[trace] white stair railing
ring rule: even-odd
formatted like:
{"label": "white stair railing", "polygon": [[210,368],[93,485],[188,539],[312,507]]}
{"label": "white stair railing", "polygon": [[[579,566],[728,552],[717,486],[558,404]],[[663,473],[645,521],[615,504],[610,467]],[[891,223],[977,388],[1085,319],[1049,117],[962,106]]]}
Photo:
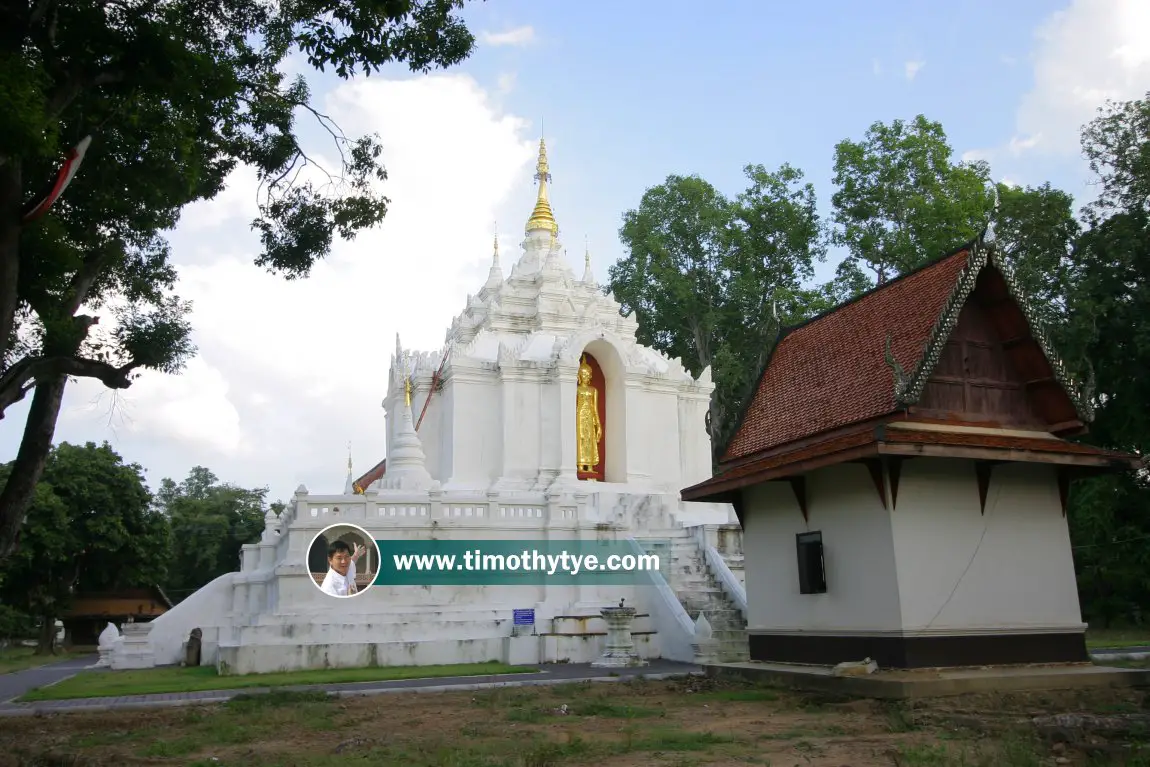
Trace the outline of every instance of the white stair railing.
{"label": "white stair railing", "polygon": [[[658,634],[662,657],[666,659],[687,662],[694,662],[695,624],[661,573],[661,571],[649,571],[654,592],[649,609],[653,623]],[[634,537],[628,537],[628,542],[632,550],[636,555],[648,553]]]}
{"label": "white stair railing", "polygon": [[714,546],[706,545],[704,549],[707,564],[716,576],[723,590],[742,613],[744,620],[747,620],[747,603],[745,586],[738,579],[731,570],[723,557]]}

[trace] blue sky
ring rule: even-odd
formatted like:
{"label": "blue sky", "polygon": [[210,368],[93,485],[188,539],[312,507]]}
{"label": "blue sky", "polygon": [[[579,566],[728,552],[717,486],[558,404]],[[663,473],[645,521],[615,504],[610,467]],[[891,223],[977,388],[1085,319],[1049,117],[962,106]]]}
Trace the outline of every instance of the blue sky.
{"label": "blue sky", "polygon": [[[1140,0],[968,0],[964,2],[638,2],[538,2],[493,0],[468,5],[465,19],[480,41],[474,55],[461,66],[424,78],[394,67],[376,77],[347,83],[308,72],[317,106],[335,116],[351,136],[377,131],[384,142],[391,206],[383,226],[337,245],[307,280],[286,282],[252,265],[260,245],[251,230],[256,184],[250,169],[238,169],[218,199],[188,207],[171,239],[181,296],[192,301],[196,357],[178,377],[148,372],[127,391],[112,394],[91,380],[68,385],[56,440],[110,442],[127,460],[142,463],[153,486],[163,477],[182,478],[197,463],[244,487],[269,486],[271,498],[287,498],[300,482],[316,493],[341,491],[350,441],[357,474],[385,455],[382,400],[397,332],[407,349],[438,350],[448,325],[488,275],[496,220],[504,275],[510,270],[535,194],[532,176],[541,118],[550,150],[553,203],[571,268],[580,275],[585,236],[599,280],[623,253],[617,234],[622,214],[669,174],[698,174],[731,196],[742,191],[745,164],[798,166],[815,186],[823,215],[829,215],[834,145],[845,138],[861,139],[870,124],[923,114],[943,124],[957,156],[988,159],[996,178],[1024,184],[1050,182],[1084,200],[1090,189],[1076,134],[1105,98],[1132,99],[1150,92],[1150,2]],[[26,414],[24,402],[0,420],[0,461],[14,457]],[[332,155],[326,135],[303,117],[300,128],[314,157]],[[818,274],[825,279],[834,271],[834,253]]]}
{"label": "blue sky", "polygon": [[[1031,58],[1039,25],[1068,4],[1054,0],[946,3],[908,2],[782,2],[538,3],[510,0],[473,5],[467,14],[471,27],[482,35],[477,52],[462,68],[493,87],[503,73],[515,72],[515,84],[504,100],[511,112],[544,118],[545,132],[558,144],[552,157],[556,205],[562,218],[582,222],[598,252],[618,250],[617,229],[621,212],[636,205],[644,190],[672,173],[700,175],[730,195],[743,189],[743,165],[760,162],[770,169],[787,162],[803,170],[816,187],[821,207],[829,215],[834,145],[845,138],[860,139],[870,123],[924,114],[944,124],[956,153],[1004,144],[1016,133],[1015,109],[1035,82]],[[1083,163],[1073,155],[1041,158],[1006,158],[994,164],[995,175],[1024,183],[1050,181],[1078,196],[1087,193]],[[530,24],[535,38],[529,46],[484,46],[483,31],[513,29]]]}

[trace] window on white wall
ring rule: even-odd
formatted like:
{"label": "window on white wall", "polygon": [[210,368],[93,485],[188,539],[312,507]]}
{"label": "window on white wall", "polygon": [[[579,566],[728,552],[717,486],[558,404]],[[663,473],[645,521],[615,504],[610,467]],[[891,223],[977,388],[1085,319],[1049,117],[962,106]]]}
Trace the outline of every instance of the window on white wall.
{"label": "window on white wall", "polygon": [[819,594],[826,593],[826,581],[821,530],[796,534],[800,594]]}

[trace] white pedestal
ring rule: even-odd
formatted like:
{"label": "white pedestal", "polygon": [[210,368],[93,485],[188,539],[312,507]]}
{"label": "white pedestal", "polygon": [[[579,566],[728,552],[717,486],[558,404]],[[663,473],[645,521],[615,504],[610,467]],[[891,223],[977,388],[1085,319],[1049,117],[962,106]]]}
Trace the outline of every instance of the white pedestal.
{"label": "white pedestal", "polygon": [[591,667],[630,667],[647,665],[647,661],[638,657],[632,640],[630,628],[637,609],[626,607],[608,607],[599,611],[607,624],[608,632],[603,655],[597,660],[591,663]]}
{"label": "white pedestal", "polygon": [[124,669],[130,669],[151,668],[155,666],[154,654],[152,650],[149,635],[151,628],[151,623],[133,623],[124,625],[122,639],[112,659],[112,668],[117,670]]}
{"label": "white pedestal", "polygon": [[512,666],[521,665],[535,665],[541,663],[541,637],[530,635],[504,637],[504,650],[503,654],[505,663]]}

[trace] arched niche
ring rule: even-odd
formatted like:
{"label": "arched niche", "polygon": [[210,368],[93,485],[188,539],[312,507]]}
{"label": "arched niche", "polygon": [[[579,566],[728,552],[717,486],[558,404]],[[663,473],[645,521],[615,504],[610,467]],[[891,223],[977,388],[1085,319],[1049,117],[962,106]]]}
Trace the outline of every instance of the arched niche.
{"label": "arched niche", "polygon": [[579,432],[580,404],[577,391],[576,428],[577,450],[577,478],[583,480],[606,481],[607,452],[606,445],[608,430],[608,424],[606,407],[608,395],[603,371],[598,361],[592,353],[584,352],[581,356],[580,370],[584,362],[591,370],[590,386],[598,392],[597,401],[597,413],[602,429],[602,433],[596,447],[599,461],[588,469],[579,463]]}
{"label": "arched niche", "polygon": [[580,357],[585,355],[592,369],[592,382],[599,390],[600,419],[603,425],[603,435],[600,445],[600,462],[593,476],[578,472],[579,479],[593,479],[604,482],[623,483],[627,482],[626,453],[626,425],[625,370],[622,357],[614,345],[604,337],[590,340],[583,348]]}

